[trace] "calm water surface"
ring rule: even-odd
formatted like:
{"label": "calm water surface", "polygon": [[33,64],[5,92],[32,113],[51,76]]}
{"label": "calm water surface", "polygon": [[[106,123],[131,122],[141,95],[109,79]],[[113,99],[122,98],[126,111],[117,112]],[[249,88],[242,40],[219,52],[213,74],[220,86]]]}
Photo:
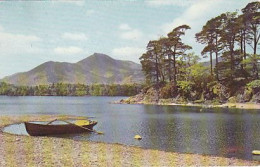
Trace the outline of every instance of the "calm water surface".
{"label": "calm water surface", "polygon": [[[193,153],[215,155],[229,157],[235,157],[245,159],[258,159],[251,154],[252,150],[260,150],[260,111],[254,110],[224,109],[204,109],[205,112],[200,112],[201,108],[197,107],[166,106],[113,104],[109,103],[124,98],[122,97],[12,97],[0,96],[0,114],[5,115],[16,114],[14,115],[35,114],[50,114],[57,115],[61,114],[81,116],[95,116],[93,119],[98,121],[98,125],[93,128],[99,131],[103,131],[105,135],[85,134],[66,136],[75,140],[81,140],[100,141],[110,143],[119,143],[129,145],[134,145],[148,148],[185,153]],[[23,123],[19,126],[10,126],[5,129],[6,131],[26,134]],[[136,134],[141,135],[143,139],[139,141],[133,138]]]}

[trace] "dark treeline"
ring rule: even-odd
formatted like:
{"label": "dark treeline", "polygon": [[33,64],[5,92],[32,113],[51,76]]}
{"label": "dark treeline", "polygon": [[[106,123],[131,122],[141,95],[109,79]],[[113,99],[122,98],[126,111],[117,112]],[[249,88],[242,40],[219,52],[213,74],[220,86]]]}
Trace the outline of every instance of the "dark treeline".
{"label": "dark treeline", "polygon": [[17,96],[84,96],[88,95],[95,96],[130,96],[135,95],[140,92],[140,91],[143,87],[143,85],[137,84],[124,84],[126,85],[113,84],[109,85],[101,84],[86,85],[82,84],[70,84],[60,83],[48,85],[30,86],[17,86],[9,84],[3,82],[1,83],[0,84],[0,95]]}
{"label": "dark treeline", "polygon": [[[170,98],[178,96],[193,100],[204,99],[214,99],[218,96],[222,95],[224,100],[236,95],[239,90],[247,88],[253,85],[260,88],[259,80],[260,64],[260,56],[258,50],[260,34],[259,26],[260,22],[260,2],[251,2],[244,7],[240,12],[227,12],[209,20],[195,36],[197,42],[205,45],[199,57],[193,53],[186,53],[193,48],[181,41],[186,31],[191,28],[187,25],[182,25],[173,29],[166,37],[162,37],[158,40],[150,41],[147,46],[147,51],[140,58],[141,64],[146,77],[147,84],[157,90],[158,98]],[[209,57],[209,65],[207,66],[199,61],[202,58]]]}

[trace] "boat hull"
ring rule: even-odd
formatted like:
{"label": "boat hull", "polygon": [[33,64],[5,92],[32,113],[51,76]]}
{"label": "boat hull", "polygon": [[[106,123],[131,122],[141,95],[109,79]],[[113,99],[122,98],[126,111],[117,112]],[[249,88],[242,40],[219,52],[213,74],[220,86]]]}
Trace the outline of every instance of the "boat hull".
{"label": "boat hull", "polygon": [[97,123],[98,122],[92,121],[89,125],[85,125],[81,127],[71,124],[53,125],[48,125],[25,122],[25,125],[27,133],[32,136],[42,136],[55,135],[68,134],[72,134],[88,132],[92,132],[93,128]]}

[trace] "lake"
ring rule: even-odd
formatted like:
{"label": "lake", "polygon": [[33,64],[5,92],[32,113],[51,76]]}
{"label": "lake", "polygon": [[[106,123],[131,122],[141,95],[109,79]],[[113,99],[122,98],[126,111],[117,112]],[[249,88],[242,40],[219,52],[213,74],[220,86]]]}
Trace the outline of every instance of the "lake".
{"label": "lake", "polygon": [[[80,140],[99,141],[109,143],[116,143],[139,146],[145,148],[149,148],[175,152],[204,154],[228,157],[235,157],[245,159],[254,159],[251,152],[260,149],[260,111],[255,110],[235,109],[220,108],[214,109],[204,109],[200,113],[200,107],[167,106],[149,105],[112,104],[111,102],[119,100],[126,97],[31,97],[16,97],[0,96],[0,115],[7,115],[41,114],[56,115],[94,116],[93,120],[98,120],[98,125],[94,127],[97,131],[103,131],[105,135],[98,135],[91,133],[66,136],[75,140]],[[22,135],[26,133],[23,124],[17,129]],[[134,140],[135,134],[142,136],[143,140]],[[14,127],[5,128],[8,131],[14,131]]]}

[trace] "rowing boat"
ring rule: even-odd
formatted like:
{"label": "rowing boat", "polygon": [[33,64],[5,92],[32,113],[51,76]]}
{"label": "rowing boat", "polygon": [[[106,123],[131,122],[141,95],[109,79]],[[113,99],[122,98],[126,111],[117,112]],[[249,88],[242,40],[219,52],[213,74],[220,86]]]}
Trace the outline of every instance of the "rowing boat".
{"label": "rowing boat", "polygon": [[25,127],[28,134],[32,136],[43,136],[54,135],[69,134],[73,134],[87,132],[94,132],[93,127],[98,123],[95,121],[87,120],[81,121],[83,120],[78,120],[74,123],[70,122],[71,121],[58,120],[66,123],[67,124],[49,124],[57,120],[55,120],[46,124],[46,122],[25,122]]}

